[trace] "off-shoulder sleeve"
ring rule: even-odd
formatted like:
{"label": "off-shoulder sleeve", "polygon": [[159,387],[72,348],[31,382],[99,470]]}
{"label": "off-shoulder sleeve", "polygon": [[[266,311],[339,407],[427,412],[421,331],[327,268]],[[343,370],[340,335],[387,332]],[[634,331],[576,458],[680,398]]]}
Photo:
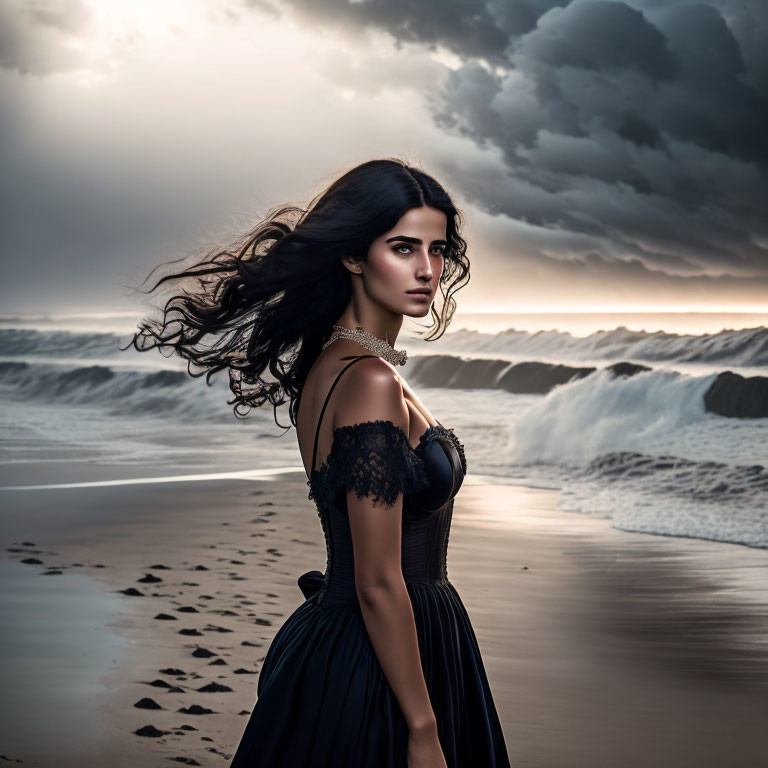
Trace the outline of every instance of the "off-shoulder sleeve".
{"label": "off-shoulder sleeve", "polygon": [[334,432],[333,457],[327,480],[334,488],[343,487],[354,492],[358,498],[369,497],[375,502],[381,501],[387,506],[392,506],[400,492],[407,494],[414,493],[429,484],[423,461],[410,446],[406,432],[389,420],[376,420],[338,427]]}

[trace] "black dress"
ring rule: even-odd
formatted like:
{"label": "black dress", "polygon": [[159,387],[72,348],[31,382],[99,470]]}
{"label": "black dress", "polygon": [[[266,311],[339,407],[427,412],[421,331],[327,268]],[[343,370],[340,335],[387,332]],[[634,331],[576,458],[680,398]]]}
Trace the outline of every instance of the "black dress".
{"label": "black dress", "polygon": [[298,584],[306,598],[279,629],[267,651],[257,684],[258,698],[229,768],[407,768],[408,724],[379,663],[365,626],[355,589],[352,539],[346,512],[346,490],[390,504],[403,492],[402,537],[402,572],[413,607],[422,666],[448,768],[508,768],[510,764],[502,731],[475,635],[466,610],[453,584],[447,579],[446,554],[454,500],[466,473],[465,451],[451,429],[431,424],[413,449],[404,431],[390,421],[377,420],[336,428],[328,457],[319,469],[314,468],[320,422],[333,389],[346,368],[365,356],[357,356],[339,373],[325,400],[316,431],[308,496],[315,501],[327,544],[326,574],[314,569],[299,577]]}

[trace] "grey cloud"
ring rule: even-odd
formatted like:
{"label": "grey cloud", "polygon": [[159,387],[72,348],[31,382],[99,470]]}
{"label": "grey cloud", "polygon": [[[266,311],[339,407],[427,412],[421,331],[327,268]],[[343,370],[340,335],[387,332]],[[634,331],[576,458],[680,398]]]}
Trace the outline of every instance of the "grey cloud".
{"label": "grey cloud", "polygon": [[[354,51],[312,60],[327,78],[367,95],[393,88],[419,90],[446,140],[419,147],[461,200],[497,217],[477,233],[475,254],[510,279],[472,285],[501,295],[535,295],[542,274],[553,297],[577,289],[587,296],[624,291],[647,302],[650,297],[757,301],[768,294],[766,151],[768,75],[768,4],[761,0],[631,0],[610,2],[549,0],[420,3],[328,0],[250,0],[250,6],[297,14],[312,34],[322,35],[324,25],[335,25],[358,44]],[[83,290],[82,273],[95,284],[150,253],[172,247],[200,221],[223,217],[229,205],[223,196],[240,174],[217,167],[242,168],[242,162],[205,152],[196,171],[175,169],[159,188],[157,178],[166,171],[150,164],[142,149],[153,132],[121,135],[111,115],[99,126],[100,104],[84,129],[65,143],[55,108],[41,110],[28,89],[39,86],[26,75],[42,76],[83,64],[65,44],[73,35],[86,34],[88,21],[79,2],[0,4],[0,64],[25,75],[2,78],[6,109],[0,111],[0,157],[7,171],[0,186],[3,215],[3,252],[14,260],[13,277],[0,290],[5,301],[19,300],[21,284],[32,286],[38,299],[61,303]],[[365,30],[388,30],[403,46],[396,57],[380,56],[365,44]],[[158,74],[150,68],[116,84],[139,94]],[[438,46],[460,56],[463,64],[453,71],[425,53]],[[494,239],[486,229],[503,221],[504,236]],[[135,109],[153,109],[153,101],[136,97]],[[95,146],[113,131],[118,142]],[[211,140],[210,128],[187,123]],[[521,232],[536,244],[524,251]],[[45,274],[50,296],[36,281]],[[222,189],[203,191],[220,177]],[[272,179],[283,179],[283,169],[272,168]]]}
{"label": "grey cloud", "polygon": [[81,54],[66,45],[68,39],[83,32],[90,18],[90,12],[81,0],[10,0],[0,4],[0,68],[19,71],[23,75],[45,76],[55,72],[79,68],[84,63]]}
{"label": "grey cloud", "polygon": [[522,62],[532,69],[534,64],[542,65],[545,71],[562,67],[571,67],[610,74],[628,70],[642,74],[654,81],[671,79],[676,74],[677,64],[661,31],[646,19],[640,11],[622,3],[609,0],[602,2],[575,2],[565,8],[555,8],[541,18],[536,29],[511,44],[508,54],[517,67]]}
{"label": "grey cloud", "polygon": [[[308,22],[331,24],[339,28],[351,30],[380,29],[389,32],[399,46],[405,43],[417,43],[433,48],[440,45],[459,55],[484,58],[502,66],[506,61],[504,54],[511,34],[517,34],[533,27],[538,12],[527,3],[481,2],[477,0],[446,0],[419,3],[406,0],[294,0],[270,3],[265,0],[245,0],[245,5],[263,9],[290,8]],[[530,4],[552,6],[554,2]]]}
{"label": "grey cloud", "polygon": [[768,222],[763,211],[768,210],[768,30],[768,4],[760,0],[588,0],[424,3],[285,0],[280,7],[345,27],[376,28],[389,32],[396,40],[443,46],[464,58],[463,66],[448,72],[439,87],[424,94],[438,126],[502,157],[503,168],[456,168],[450,173],[466,198],[484,210],[551,229],[566,229],[608,241],[623,260],[640,259],[648,268],[682,276],[729,274],[768,280]]}
{"label": "grey cloud", "polygon": [[34,25],[51,27],[69,33],[79,33],[84,27],[90,18],[90,11],[81,0],[30,0],[22,6],[23,12]]}
{"label": "grey cloud", "polygon": [[652,303],[670,305],[762,305],[765,300],[765,281],[727,274],[713,276],[670,273],[667,269],[653,269],[640,256],[622,260],[609,245],[599,250],[589,248],[589,237],[572,233],[543,231],[531,240],[513,228],[518,226],[511,222],[512,231],[505,234],[501,226],[491,233],[484,231],[474,238],[470,258],[483,260],[484,252],[507,252],[510,258],[488,261],[480,266],[479,274],[492,273],[492,279],[486,279],[481,285],[471,282],[467,292],[474,291],[478,304],[531,307],[531,300],[546,305],[604,304],[607,298],[613,305],[645,303],[651,297]]}

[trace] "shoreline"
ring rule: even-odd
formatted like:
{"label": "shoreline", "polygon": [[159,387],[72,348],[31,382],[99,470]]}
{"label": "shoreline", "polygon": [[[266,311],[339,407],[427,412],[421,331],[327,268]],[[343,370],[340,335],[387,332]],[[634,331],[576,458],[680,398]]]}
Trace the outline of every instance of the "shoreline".
{"label": "shoreline", "polygon": [[[557,491],[505,484],[479,484],[469,474],[457,498],[449,543],[448,572],[471,616],[504,730],[511,762],[518,768],[566,768],[589,765],[733,767],[752,768],[768,761],[760,714],[768,703],[768,551],[737,545],[628,532],[613,528],[610,521],[556,511]],[[116,648],[114,659],[99,655],[106,641],[94,642],[92,669],[101,688],[103,721],[83,735],[78,755],[44,754],[45,733],[25,750],[3,738],[5,756],[45,766],[135,765],[168,758],[193,758],[199,765],[218,766],[232,754],[254,702],[258,670],[272,636],[303,599],[295,579],[306,570],[325,568],[325,547],[320,523],[300,471],[255,479],[220,479],[4,492],[3,563],[33,557],[43,562],[24,565],[30,585],[52,564],[62,571],[42,581],[62,585],[76,575],[70,591],[86,606],[96,601],[82,579],[99,586],[106,600],[94,623],[112,615],[104,629]],[[72,692],[42,665],[36,683],[52,695]],[[153,738],[132,733],[148,724],[167,733]],[[133,707],[144,697],[159,703],[162,711]],[[145,597],[121,594],[123,589],[138,589]],[[212,656],[193,657],[196,648],[205,648]],[[5,719],[8,737],[14,721]],[[214,714],[195,714],[197,706]]]}

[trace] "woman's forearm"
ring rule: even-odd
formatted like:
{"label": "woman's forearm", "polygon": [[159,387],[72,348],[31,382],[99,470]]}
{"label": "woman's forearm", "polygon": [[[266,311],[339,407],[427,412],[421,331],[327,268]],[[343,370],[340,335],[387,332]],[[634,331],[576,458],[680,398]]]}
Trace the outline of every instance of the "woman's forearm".
{"label": "woman's forearm", "polygon": [[389,585],[357,590],[364,622],[381,667],[399,704],[410,730],[417,731],[429,728],[436,722],[421,664],[418,640],[412,604],[404,580]]}

